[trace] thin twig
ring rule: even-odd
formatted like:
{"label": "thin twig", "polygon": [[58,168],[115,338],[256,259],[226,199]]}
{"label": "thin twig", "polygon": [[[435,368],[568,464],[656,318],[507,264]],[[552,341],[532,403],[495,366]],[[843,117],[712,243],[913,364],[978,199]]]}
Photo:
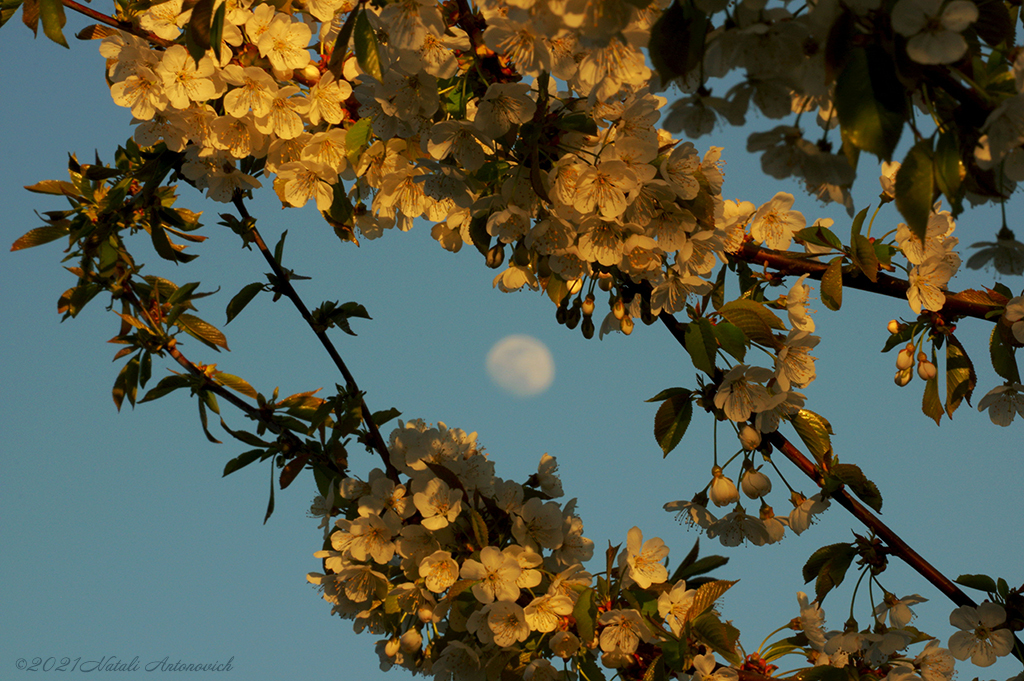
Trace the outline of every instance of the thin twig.
{"label": "thin twig", "polygon": [[245,207],[241,195],[236,193],[233,202],[243,219],[251,224],[249,235],[257,246],[274,273],[278,283],[279,292],[288,297],[317,337],[346,382],[346,388],[350,393],[359,395],[362,418],[369,435],[369,443],[382,459],[389,478],[398,483],[400,473],[391,461],[389,450],[357,385],[353,376],[325,331],[314,324],[311,314],[301,298],[290,282],[290,275],[277,261],[255,226],[255,222]]}
{"label": "thin twig", "polygon": [[61,0],[64,6],[111,27],[130,33],[162,47],[169,47],[175,43],[135,26],[129,22],[118,20],[72,0]]}
{"label": "thin twig", "polygon": [[[282,427],[270,420],[265,419],[258,408],[254,407],[225,387],[213,381],[194,363],[182,354],[178,348],[176,339],[170,338],[165,347],[167,351],[175,361],[193,376],[204,379],[205,383],[204,388],[214,393],[241,411],[254,420],[264,423],[271,432],[279,435],[282,431]],[[152,328],[156,330],[160,327],[132,291],[127,287],[122,291],[121,298],[138,310],[147,320]]]}

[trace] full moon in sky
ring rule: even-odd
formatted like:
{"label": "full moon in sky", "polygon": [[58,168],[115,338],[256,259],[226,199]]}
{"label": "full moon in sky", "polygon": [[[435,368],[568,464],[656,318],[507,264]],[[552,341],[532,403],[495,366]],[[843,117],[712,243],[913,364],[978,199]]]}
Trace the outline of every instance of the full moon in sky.
{"label": "full moon in sky", "polygon": [[554,376],[554,361],[548,349],[541,341],[527,335],[510,335],[497,342],[488,353],[486,360],[486,368],[490,377],[499,387],[519,397],[528,397],[537,395],[545,391],[552,383]]}

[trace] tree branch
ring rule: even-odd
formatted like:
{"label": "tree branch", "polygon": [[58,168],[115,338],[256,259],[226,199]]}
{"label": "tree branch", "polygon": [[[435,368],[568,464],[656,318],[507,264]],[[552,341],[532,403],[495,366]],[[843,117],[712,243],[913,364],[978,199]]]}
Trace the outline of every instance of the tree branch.
{"label": "tree branch", "polygon": [[290,273],[279,264],[255,226],[255,221],[248,212],[240,194],[236,192],[233,202],[242,218],[251,224],[248,236],[257,246],[274,273],[281,293],[288,297],[307,324],[312,330],[343,377],[348,391],[359,396],[362,419],[368,431],[370,444],[383,461],[388,477],[397,483],[399,479],[399,472],[391,461],[388,448],[359,389],[353,376],[325,331],[314,324],[311,314],[299,295],[290,282]]}
{"label": "tree branch", "polygon": [[175,44],[173,41],[167,40],[135,26],[129,22],[121,21],[92,9],[72,0],[61,0],[63,6],[80,13],[101,23],[137,36],[165,48]]}
{"label": "tree branch", "polygon": [[[809,259],[796,257],[789,253],[762,248],[749,241],[744,243],[739,252],[731,255],[743,261],[768,267],[784,275],[798,276],[806,274],[812,279],[821,280],[828,266],[824,263]],[[945,302],[940,312],[951,316],[968,317],[990,321],[985,315],[1001,307],[997,302],[988,303],[984,302],[985,294],[978,292],[964,291],[960,292],[945,292]],[[907,292],[910,287],[909,281],[878,272],[877,281],[873,282],[859,272],[843,272],[842,277],[843,286],[903,300],[907,300]]]}
{"label": "tree branch", "polygon": [[[953,582],[920,555],[846,489],[842,486],[830,496],[884,542],[889,552],[898,557],[958,606],[977,607],[977,603],[966,594]],[[777,431],[765,434],[766,440],[820,487],[822,480],[816,465]],[[1013,651],[1014,656],[1024,662],[1024,646],[1015,634],[1016,645]]]}

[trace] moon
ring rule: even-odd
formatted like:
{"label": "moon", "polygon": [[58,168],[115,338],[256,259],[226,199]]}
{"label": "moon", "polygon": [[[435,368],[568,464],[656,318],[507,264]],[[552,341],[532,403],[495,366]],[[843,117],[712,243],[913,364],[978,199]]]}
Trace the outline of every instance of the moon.
{"label": "moon", "polygon": [[504,390],[518,397],[531,397],[542,393],[549,388],[554,378],[555,368],[552,356],[545,344],[535,338],[525,335],[510,335],[497,342],[488,353],[486,360],[486,369],[493,382]]}

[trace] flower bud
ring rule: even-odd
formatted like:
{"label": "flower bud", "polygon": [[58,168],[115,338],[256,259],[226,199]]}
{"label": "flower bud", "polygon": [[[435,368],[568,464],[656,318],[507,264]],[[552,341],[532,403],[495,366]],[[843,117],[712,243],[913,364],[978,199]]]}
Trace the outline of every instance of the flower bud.
{"label": "flower bud", "polygon": [[411,628],[400,637],[400,649],[407,654],[412,654],[418,652],[421,647],[423,638],[420,632],[415,628]]}
{"label": "flower bud", "polygon": [[900,350],[897,356],[896,365],[897,369],[902,370],[911,368],[914,363],[914,352],[916,348],[913,343],[908,343],[904,349]]}
{"label": "flower bud", "polygon": [[745,425],[738,434],[743,449],[750,451],[755,449],[760,446],[762,438],[760,432],[758,431],[750,425]]}
{"label": "flower bud", "polygon": [[570,330],[574,330],[579,325],[581,317],[580,309],[578,305],[575,305],[567,311],[566,320],[566,325]]}
{"label": "flower bud", "polygon": [[621,298],[617,298],[615,302],[612,307],[613,314],[617,319],[621,320],[625,315],[625,306]]}
{"label": "flower bud", "polygon": [[489,249],[486,255],[486,264],[488,268],[495,269],[501,267],[504,262],[504,244],[499,242],[496,245]]}
{"label": "flower bud", "polygon": [[906,386],[912,378],[913,373],[910,367],[898,370],[893,381],[900,387]]}
{"label": "flower bud", "polygon": [[547,256],[537,258],[536,275],[541,278],[546,278],[550,277],[552,273],[550,268],[549,261]]}
{"label": "flower bud", "polygon": [[315,63],[310,63],[294,73],[294,76],[297,81],[309,87],[312,87],[318,84],[321,78],[321,71]]}
{"label": "flower bud", "polygon": [[602,291],[607,292],[611,290],[613,284],[613,280],[611,276],[607,275],[608,276],[600,276],[598,280],[598,286]]}
{"label": "flower bud", "polygon": [[710,488],[709,495],[710,501],[717,506],[722,507],[738,502],[739,498],[739,494],[735,485],[731,479],[724,476],[722,469],[718,466],[713,467],[713,479]]}
{"label": "flower bud", "polygon": [[620,319],[620,330],[626,335],[630,335],[632,332],[634,327],[634,323],[631,317],[625,316]]}
{"label": "flower bud", "polygon": [[594,311],[595,307],[595,299],[593,293],[588,294],[582,304],[582,311],[583,315],[588,317],[592,315]]}
{"label": "flower bud", "polygon": [[595,332],[595,326],[592,318],[587,317],[583,319],[582,323],[581,328],[583,335],[587,340],[592,339]]}
{"label": "flower bud", "polygon": [[887,329],[890,334],[895,334],[899,332],[900,325],[897,320],[893,319],[888,322]]}
{"label": "flower bud", "polygon": [[520,267],[525,267],[530,264],[531,256],[531,251],[525,246],[525,241],[521,241],[513,248],[512,259],[515,264]]}
{"label": "flower bud", "polygon": [[936,377],[937,373],[937,368],[934,363],[927,361],[923,361],[918,364],[917,371],[918,375],[924,380],[930,380]]}
{"label": "flower bud", "polygon": [[751,467],[745,471],[741,480],[741,487],[745,495],[751,499],[756,499],[764,496],[770,492],[772,487],[772,483],[768,476],[758,470]]}

